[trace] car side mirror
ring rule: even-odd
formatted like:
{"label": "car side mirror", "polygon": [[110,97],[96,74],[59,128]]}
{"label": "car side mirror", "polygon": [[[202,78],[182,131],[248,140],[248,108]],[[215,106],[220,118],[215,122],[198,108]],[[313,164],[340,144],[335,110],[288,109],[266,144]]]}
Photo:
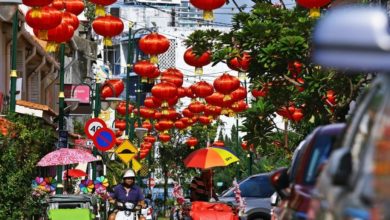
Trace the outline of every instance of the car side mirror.
{"label": "car side mirror", "polygon": [[276,193],[273,193],[270,199],[271,201],[271,206],[278,206],[279,201],[279,197],[278,193],[274,192]]}
{"label": "car side mirror", "polygon": [[352,158],[349,149],[344,147],[333,152],[333,153],[329,162],[329,169],[328,169],[332,183],[333,184],[339,186],[344,186],[348,185],[352,171]]}
{"label": "car side mirror", "polygon": [[290,182],[289,180],[289,176],[287,172],[289,170],[286,168],[280,168],[272,173],[270,177],[270,180],[272,185],[275,189],[275,190],[282,199],[288,198],[289,196],[288,190]]}

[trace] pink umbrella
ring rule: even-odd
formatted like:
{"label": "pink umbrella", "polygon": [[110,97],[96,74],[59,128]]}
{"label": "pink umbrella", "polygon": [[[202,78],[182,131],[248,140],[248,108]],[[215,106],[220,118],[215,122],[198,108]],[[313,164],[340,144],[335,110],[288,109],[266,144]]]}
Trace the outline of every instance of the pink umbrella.
{"label": "pink umbrella", "polygon": [[94,161],[99,160],[96,158],[91,154],[83,150],[77,149],[65,148],[61,148],[61,149],[51,152],[43,157],[38,163],[37,166],[49,166],[66,165],[78,163],[85,163]]}

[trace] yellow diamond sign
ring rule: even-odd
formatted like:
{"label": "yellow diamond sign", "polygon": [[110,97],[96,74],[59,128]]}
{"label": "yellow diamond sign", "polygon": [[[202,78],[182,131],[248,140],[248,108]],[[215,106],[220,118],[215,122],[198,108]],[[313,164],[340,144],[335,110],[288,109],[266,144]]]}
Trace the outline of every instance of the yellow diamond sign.
{"label": "yellow diamond sign", "polygon": [[126,164],[127,164],[137,155],[138,151],[138,150],[129,140],[125,140],[115,151],[116,155]]}
{"label": "yellow diamond sign", "polygon": [[133,159],[132,162],[132,169],[136,172],[138,172],[142,167],[142,165],[135,159]]}

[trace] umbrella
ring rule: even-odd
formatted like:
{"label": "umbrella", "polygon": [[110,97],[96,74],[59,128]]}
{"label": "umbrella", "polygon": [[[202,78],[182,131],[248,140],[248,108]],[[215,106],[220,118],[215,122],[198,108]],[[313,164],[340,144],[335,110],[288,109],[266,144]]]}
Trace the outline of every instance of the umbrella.
{"label": "umbrella", "polygon": [[234,162],[240,161],[239,160],[235,155],[230,152],[226,150],[221,148],[207,147],[208,148],[203,148],[195,151],[188,155],[184,160],[184,164],[188,167],[198,168],[205,169],[216,167],[226,166]]}
{"label": "umbrella", "polygon": [[53,151],[46,155],[38,162],[37,166],[49,166],[66,165],[78,163],[85,163],[94,161],[99,160],[92,155],[92,154],[85,151],[84,150],[67,148],[61,148],[61,149]]}
{"label": "umbrella", "polygon": [[82,170],[78,169],[69,169],[64,172],[67,172],[67,176],[76,178],[81,177],[89,175],[88,174]]}

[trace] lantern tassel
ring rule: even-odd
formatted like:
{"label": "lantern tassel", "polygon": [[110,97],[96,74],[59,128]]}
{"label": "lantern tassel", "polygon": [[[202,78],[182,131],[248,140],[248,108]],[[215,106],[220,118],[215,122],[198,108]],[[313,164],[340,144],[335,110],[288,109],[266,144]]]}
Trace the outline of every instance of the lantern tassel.
{"label": "lantern tassel", "polygon": [[169,113],[170,112],[166,109],[165,108],[162,112],[163,115],[168,115]]}
{"label": "lantern tassel", "polygon": [[195,74],[198,75],[202,75],[203,73],[203,68],[201,67],[196,67],[195,70]]}
{"label": "lantern tassel", "polygon": [[185,132],[183,130],[179,130],[179,133],[182,134]]}
{"label": "lantern tassel", "polygon": [[223,101],[227,101],[231,100],[231,96],[229,95],[225,95],[223,99]]}
{"label": "lantern tassel", "polygon": [[151,55],[150,58],[150,62],[154,64],[158,64],[158,56],[156,55]]}
{"label": "lantern tassel", "polygon": [[213,11],[211,10],[204,10],[203,12],[203,16],[204,20],[211,21],[215,20],[214,19]]}
{"label": "lantern tassel", "polygon": [[155,80],[154,78],[148,78],[148,83],[150,84],[154,84]]}
{"label": "lantern tassel", "polygon": [[312,18],[316,18],[320,17],[320,8],[311,8],[309,13],[309,17]]}
{"label": "lantern tassel", "polygon": [[193,150],[193,149],[196,147],[192,146],[189,148]]}
{"label": "lantern tassel", "polygon": [[37,37],[41,40],[47,41],[48,39],[48,31],[46,30],[40,30],[38,31],[38,35]]}
{"label": "lantern tassel", "polygon": [[169,134],[169,131],[168,130],[164,130],[163,133],[165,134]]}
{"label": "lantern tassel", "polygon": [[163,101],[161,107],[169,107],[169,105],[167,101]]}
{"label": "lantern tassel", "polygon": [[41,18],[41,8],[39,7],[34,7],[30,10],[32,10],[31,17],[34,18]]}
{"label": "lantern tassel", "polygon": [[147,83],[148,82],[148,78],[146,77],[142,77],[141,83],[142,82],[143,83]]}
{"label": "lantern tassel", "polygon": [[244,80],[248,77],[246,77],[246,73],[244,72],[239,71],[238,73],[238,77],[240,80]]}
{"label": "lantern tassel", "polygon": [[55,52],[57,49],[57,45],[58,47],[57,43],[56,43],[52,41],[48,42],[48,43],[45,49],[45,50],[50,53],[51,52]]}
{"label": "lantern tassel", "polygon": [[112,46],[113,45],[112,42],[111,37],[104,37],[103,42],[104,46]]}
{"label": "lantern tassel", "polygon": [[103,16],[105,16],[106,15],[104,6],[100,5],[96,5],[95,13],[96,17]]}

